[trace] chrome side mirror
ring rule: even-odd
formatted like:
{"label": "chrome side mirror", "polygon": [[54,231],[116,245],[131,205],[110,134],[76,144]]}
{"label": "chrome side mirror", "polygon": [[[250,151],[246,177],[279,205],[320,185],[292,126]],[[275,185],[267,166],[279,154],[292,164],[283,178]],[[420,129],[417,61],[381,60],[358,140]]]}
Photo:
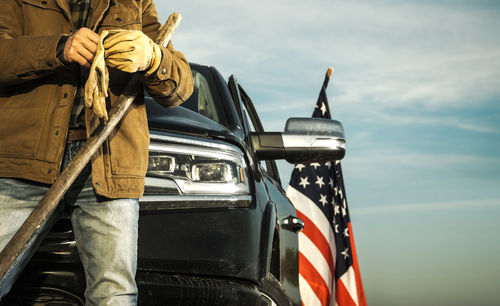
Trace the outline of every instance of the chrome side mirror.
{"label": "chrome side mirror", "polygon": [[259,159],[264,160],[284,159],[291,163],[302,163],[323,162],[342,159],[345,155],[345,139],[343,125],[338,121],[329,119],[317,118],[291,118],[287,120],[284,132],[275,132],[251,133],[251,138],[253,146]]}

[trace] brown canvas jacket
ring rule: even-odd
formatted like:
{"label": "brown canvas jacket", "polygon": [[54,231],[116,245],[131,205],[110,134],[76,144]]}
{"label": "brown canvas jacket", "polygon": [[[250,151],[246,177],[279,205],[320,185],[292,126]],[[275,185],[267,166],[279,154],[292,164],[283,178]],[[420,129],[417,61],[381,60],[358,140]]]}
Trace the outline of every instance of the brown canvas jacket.
{"label": "brown canvas jacket", "polygon": [[[44,183],[53,183],[59,173],[68,130],[68,124],[75,96],[78,71],[76,64],[65,65],[56,58],[56,48],[60,37],[73,31],[67,0],[8,0],[2,2],[0,13],[0,177],[17,177]],[[112,198],[142,197],[144,187],[144,177],[147,169],[149,136],[144,99],[141,91],[123,120],[92,159],[92,182],[97,193]],[[154,40],[160,25],[155,7],[151,0],[94,0],[89,17],[92,30],[99,32],[105,29],[126,29],[141,30]],[[191,94],[193,88],[192,75],[188,64],[182,53],[175,51],[170,43],[168,48],[162,48],[163,57],[161,65],[155,76],[144,81],[145,88],[157,102],[167,107],[173,107],[185,101]],[[124,88],[131,75],[110,68],[109,105],[113,104]],[[87,136],[95,129],[99,121],[92,111],[86,109]]]}

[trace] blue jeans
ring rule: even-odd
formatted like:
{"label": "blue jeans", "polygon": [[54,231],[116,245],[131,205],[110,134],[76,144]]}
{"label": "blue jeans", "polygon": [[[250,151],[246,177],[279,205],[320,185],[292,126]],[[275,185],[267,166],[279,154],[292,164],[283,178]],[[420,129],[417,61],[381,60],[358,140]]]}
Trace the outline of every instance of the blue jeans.
{"label": "blue jeans", "polygon": [[[74,182],[62,201],[72,209],[71,219],[80,257],[85,271],[86,281],[86,289],[85,293],[86,305],[137,305],[137,287],[135,281],[135,277],[137,257],[137,245],[139,206],[138,199],[110,199],[97,195],[93,189],[90,175],[91,169],[89,164]],[[0,250],[2,250],[48,189],[48,185],[18,179],[0,178]],[[67,144],[63,162],[63,168],[67,165],[84,142],[76,141]]]}

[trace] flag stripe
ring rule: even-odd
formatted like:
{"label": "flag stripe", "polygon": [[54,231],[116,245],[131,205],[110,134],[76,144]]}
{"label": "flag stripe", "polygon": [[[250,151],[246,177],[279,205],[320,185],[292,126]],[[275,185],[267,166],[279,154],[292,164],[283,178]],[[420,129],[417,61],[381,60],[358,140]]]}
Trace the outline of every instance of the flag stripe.
{"label": "flag stripe", "polygon": [[313,290],[309,285],[307,281],[299,273],[299,283],[300,293],[302,301],[307,301],[307,305],[303,302],[301,303],[305,306],[322,306],[321,302],[317,296],[315,294]]}
{"label": "flag stripe", "polygon": [[331,273],[334,273],[334,259],[333,261],[334,256],[332,253],[331,244],[335,243],[333,239],[330,244],[322,234],[316,226],[315,223],[302,213],[301,211],[297,210],[297,217],[303,220],[305,225],[304,230],[300,233],[308,236],[312,240],[314,244],[321,253],[325,260]]}
{"label": "flag stripe", "polygon": [[358,261],[357,256],[357,254],[354,242],[354,237],[351,224],[349,221],[348,226],[350,235],[351,249],[352,254],[353,258],[353,268],[355,272],[355,276],[356,286],[358,295],[359,306],[366,306],[366,300],[360,274]]}
{"label": "flag stripe", "polygon": [[313,265],[303,255],[303,254],[299,252],[299,268],[300,272],[299,272],[302,276],[307,282],[323,305],[328,305],[330,300],[330,294],[324,281]]}
{"label": "flag stripe", "polygon": [[325,237],[333,237],[333,233],[331,233],[332,230],[329,222],[323,213],[311,199],[306,196],[301,192],[290,186],[287,190],[287,196],[293,200],[294,205],[296,209],[300,211],[310,219],[315,221],[315,223],[318,228]]}
{"label": "flag stripe", "polygon": [[[327,285],[329,290],[332,291],[333,289],[333,271],[330,269],[333,269],[333,266],[330,268],[326,260],[323,255],[315,244],[309,238],[309,237],[301,232],[298,236],[299,240],[299,248],[302,255],[306,257],[308,261],[314,263],[315,268],[322,277]],[[329,248],[328,251],[329,254]]]}
{"label": "flag stripe", "polygon": [[345,306],[357,306],[357,305],[352,298],[342,280],[340,279],[339,279],[336,284],[336,302],[338,305]]}
{"label": "flag stripe", "polygon": [[[329,222],[324,214],[317,206],[314,202],[302,193],[297,190],[289,185],[287,189],[287,195],[294,205],[297,211],[310,220],[314,220],[313,224],[317,228],[324,238],[328,243],[330,247],[334,265],[335,265],[335,237]],[[328,256],[324,258],[328,258]]]}
{"label": "flag stripe", "polygon": [[[355,304],[356,305],[358,305],[358,301],[359,301],[357,292],[355,272],[352,266],[350,266],[348,270],[342,275],[340,279],[337,280],[337,286],[339,285],[339,281],[341,281],[346,291],[349,295]],[[338,286],[337,289],[338,291]]]}

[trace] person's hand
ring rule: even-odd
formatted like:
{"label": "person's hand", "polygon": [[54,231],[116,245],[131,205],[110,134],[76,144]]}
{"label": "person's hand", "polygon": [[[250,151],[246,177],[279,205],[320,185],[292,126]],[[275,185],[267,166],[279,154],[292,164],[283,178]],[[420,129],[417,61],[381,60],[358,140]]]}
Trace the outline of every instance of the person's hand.
{"label": "person's hand", "polygon": [[103,40],[108,35],[108,31],[103,31],[99,39],[93,62],[90,69],[88,78],[85,85],[85,103],[86,107],[91,108],[97,116],[105,121],[108,121],[108,115],[106,105],[106,98],[108,94],[109,75],[106,66],[104,55]]}
{"label": "person's hand", "polygon": [[105,56],[107,65],[129,73],[134,73],[138,71],[144,71],[148,75],[154,73],[158,68],[161,62],[162,56],[160,47],[141,31],[133,30],[119,30],[110,32],[110,35],[104,41]]}
{"label": "person's hand", "polygon": [[99,41],[99,35],[93,31],[87,28],[82,28],[75,32],[68,38],[64,47],[64,59],[67,63],[71,63],[75,62],[84,67],[89,69],[94,58],[97,49],[97,45]]}

